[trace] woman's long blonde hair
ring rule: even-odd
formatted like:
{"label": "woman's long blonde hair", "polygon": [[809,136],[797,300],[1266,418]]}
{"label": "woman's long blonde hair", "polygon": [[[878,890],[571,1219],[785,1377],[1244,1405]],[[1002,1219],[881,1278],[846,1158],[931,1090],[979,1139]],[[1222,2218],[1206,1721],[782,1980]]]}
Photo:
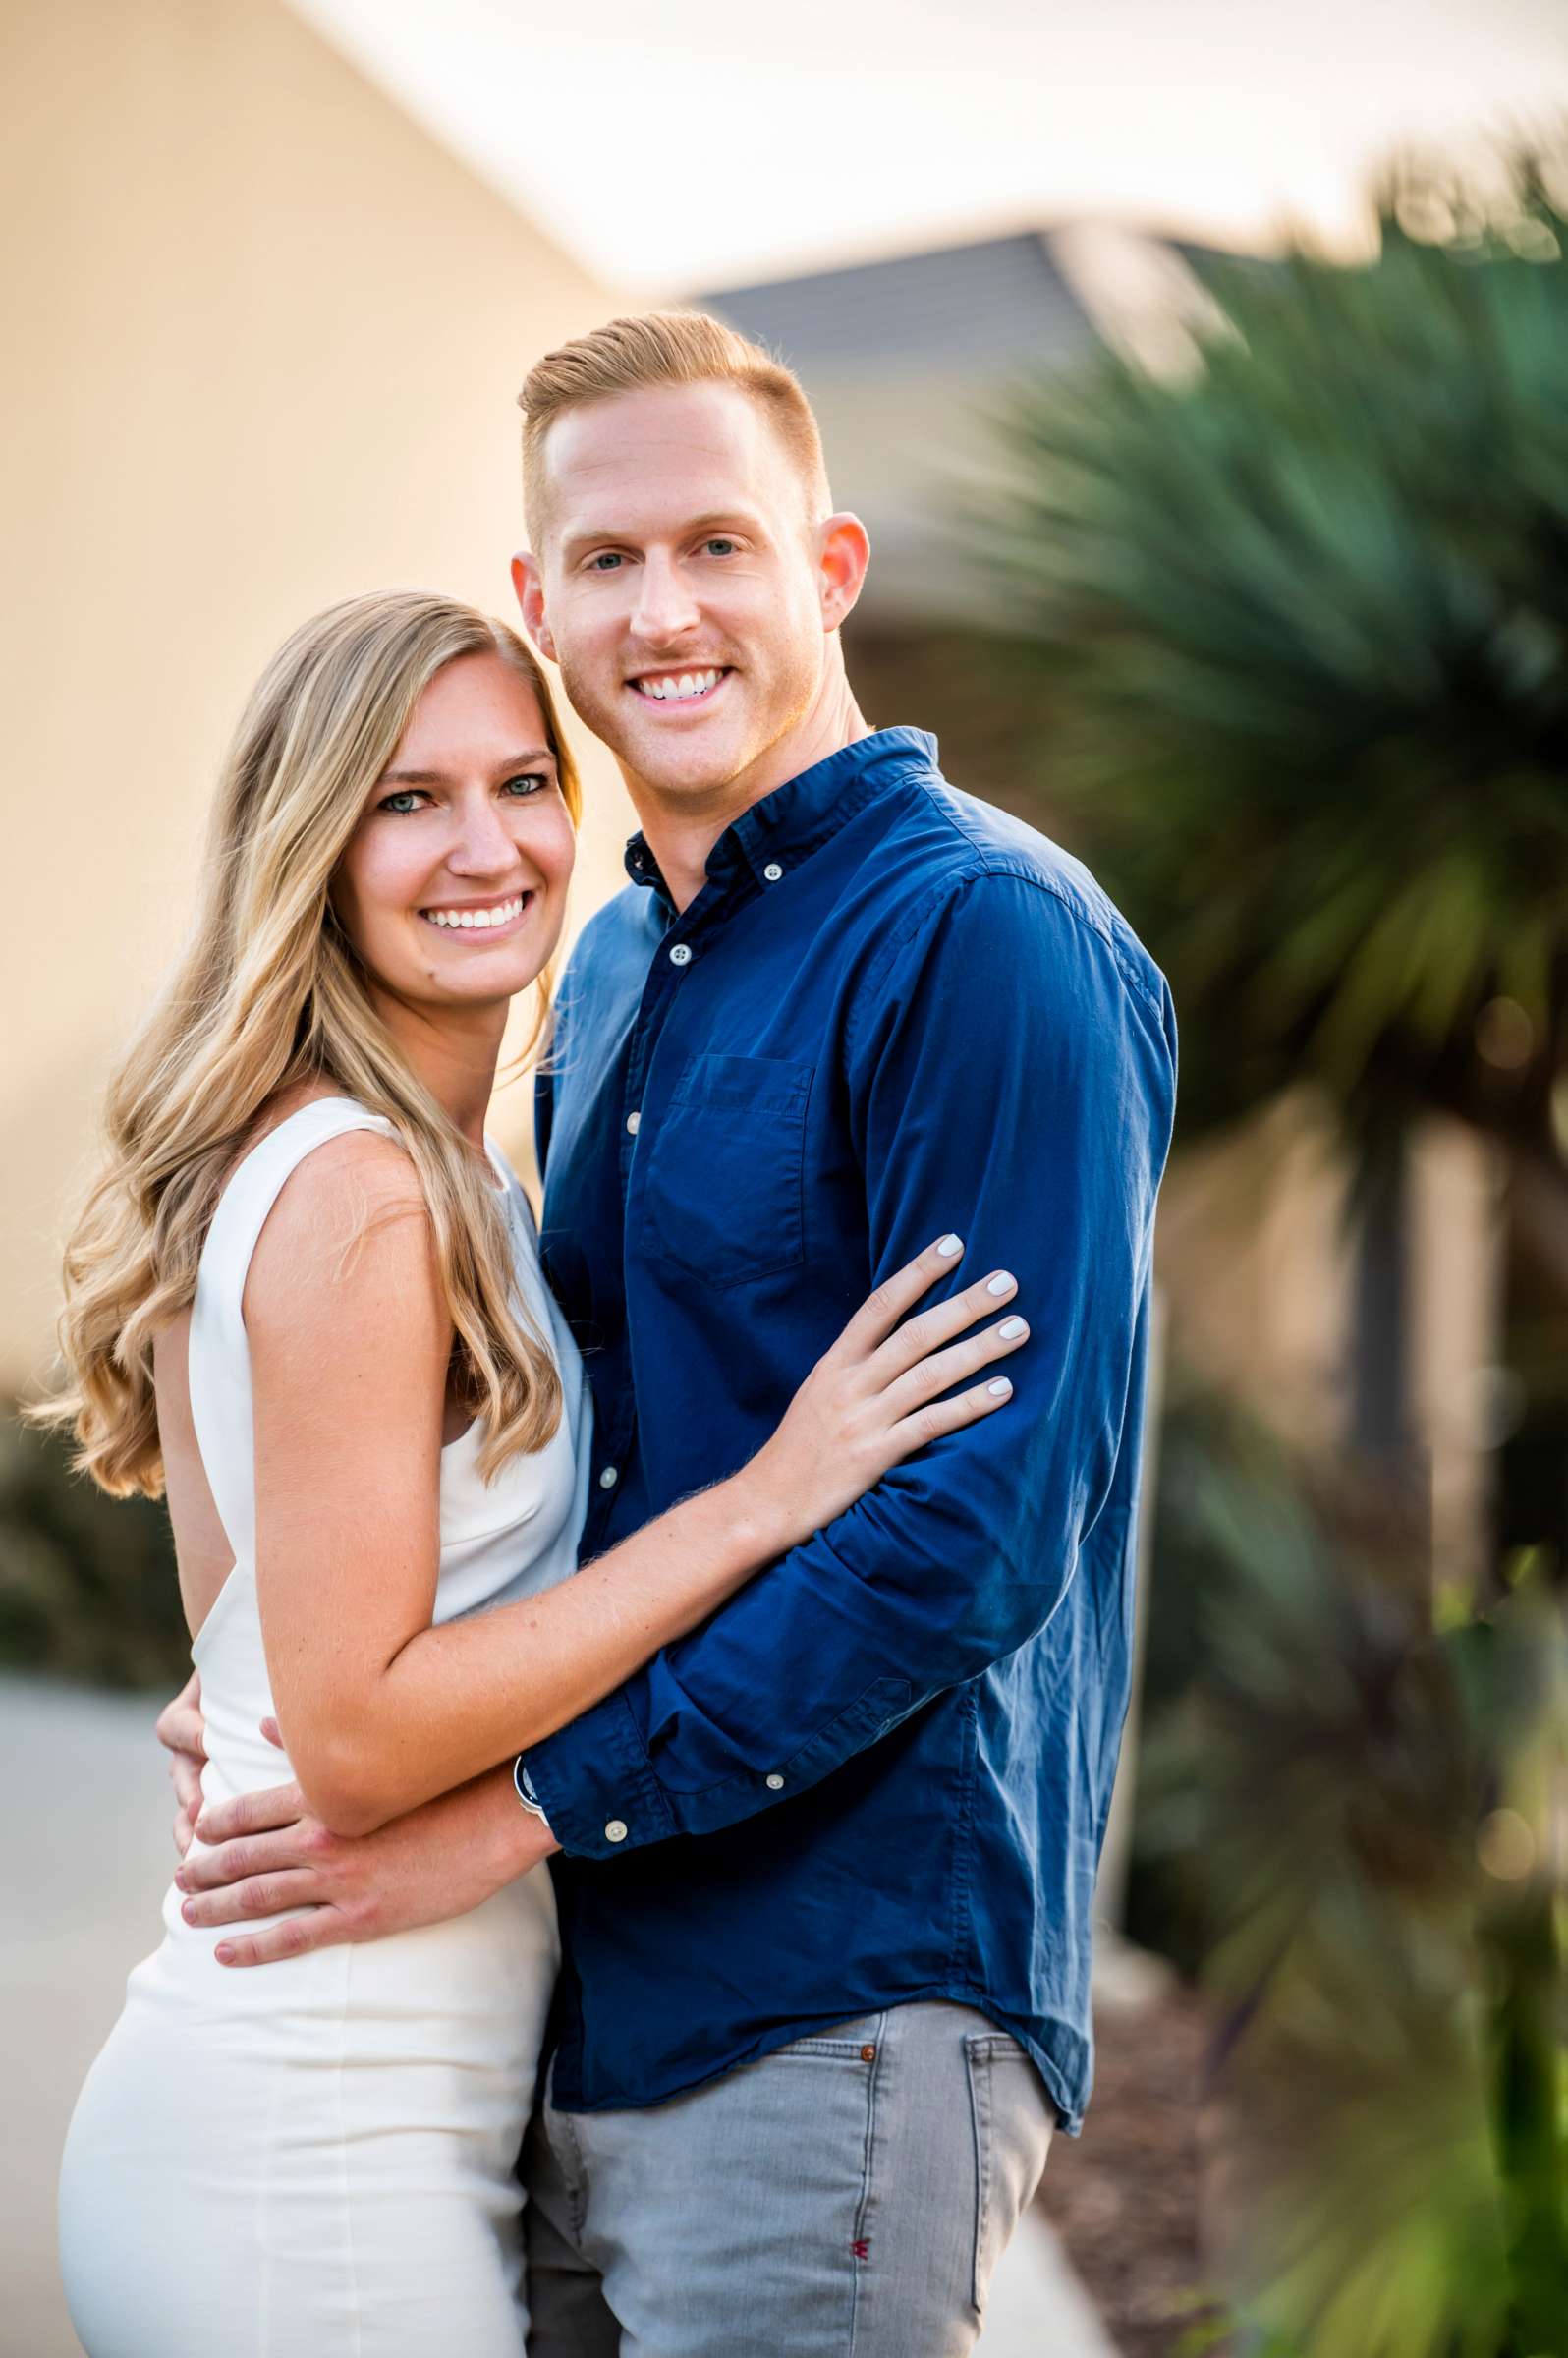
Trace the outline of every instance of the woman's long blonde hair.
{"label": "woman's long blonde hair", "polygon": [[[454,1380],[485,1430],[479,1464],[487,1479],[514,1455],[539,1449],[559,1425],[562,1389],[553,1358],[519,1310],[503,1209],[486,1170],[412,1069],[371,1003],[364,970],[335,916],[328,891],[342,856],[427,683],[457,656],[497,652],[536,695],[572,819],[580,815],[579,786],[543,676],[523,642],[505,625],[434,592],[391,591],[345,600],[304,624],[275,655],[250,701],[221,776],[192,939],[107,1092],[105,1159],[68,1244],[60,1337],[67,1383],[32,1413],[75,1430],[79,1464],[113,1495],[161,1492],[163,1473],[152,1377],[154,1335],[194,1301],[200,1253],[225,1178],[273,1100],[298,1085],[324,1083],[391,1121],[420,1179],[454,1340]],[[547,983],[542,980],[534,1045],[548,1012]]]}

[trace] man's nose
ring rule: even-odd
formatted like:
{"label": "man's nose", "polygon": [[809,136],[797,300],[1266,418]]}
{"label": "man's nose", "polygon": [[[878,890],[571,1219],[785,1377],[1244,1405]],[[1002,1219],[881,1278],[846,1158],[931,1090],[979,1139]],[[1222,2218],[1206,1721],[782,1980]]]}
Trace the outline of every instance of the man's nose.
{"label": "man's nose", "polygon": [[669,641],[692,629],[700,618],[696,598],[680,568],[664,558],[651,554],[646,557],[641,571],[639,599],[632,623],[638,637],[653,646]]}

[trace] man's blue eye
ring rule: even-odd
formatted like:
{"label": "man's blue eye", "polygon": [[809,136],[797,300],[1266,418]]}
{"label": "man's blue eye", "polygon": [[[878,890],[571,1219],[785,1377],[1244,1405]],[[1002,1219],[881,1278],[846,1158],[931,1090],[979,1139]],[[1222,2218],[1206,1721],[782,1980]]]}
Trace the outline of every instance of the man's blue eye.
{"label": "man's blue eye", "polygon": [[590,560],[590,569],[603,571],[620,566],[623,561],[620,555],[614,552],[600,552]]}
{"label": "man's blue eye", "polygon": [[708,552],[733,553],[736,544],[729,538],[720,536],[708,540],[705,545]]}

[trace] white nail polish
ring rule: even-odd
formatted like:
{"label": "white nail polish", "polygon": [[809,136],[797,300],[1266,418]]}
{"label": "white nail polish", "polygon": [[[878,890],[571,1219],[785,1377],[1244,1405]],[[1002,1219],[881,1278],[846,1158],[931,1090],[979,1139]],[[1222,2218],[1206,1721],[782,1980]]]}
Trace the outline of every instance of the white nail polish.
{"label": "white nail polish", "polygon": [[1015,1317],[1004,1320],[996,1331],[1000,1339],[1011,1340],[1025,1333],[1027,1329],[1025,1320]]}
{"label": "white nail polish", "polygon": [[1016,1285],[1016,1280],[1009,1272],[999,1272],[988,1281],[987,1292],[994,1297],[1001,1297],[1013,1291]]}
{"label": "white nail polish", "polygon": [[936,1251],[945,1258],[951,1258],[962,1250],[962,1241],[957,1235],[950,1233],[937,1242]]}
{"label": "white nail polish", "polygon": [[1010,1394],[1013,1388],[1011,1382],[1004,1378],[998,1378],[990,1382],[987,1387],[988,1393],[995,1397],[1002,1397]]}

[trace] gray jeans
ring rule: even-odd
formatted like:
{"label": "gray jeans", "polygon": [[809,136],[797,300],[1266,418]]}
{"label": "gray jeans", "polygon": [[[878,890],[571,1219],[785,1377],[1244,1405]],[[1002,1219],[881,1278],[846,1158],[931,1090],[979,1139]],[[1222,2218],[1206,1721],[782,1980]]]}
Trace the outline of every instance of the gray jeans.
{"label": "gray jeans", "polygon": [[560,2112],[545,2094],[524,2151],[531,2326],[527,2358],[962,2358],[978,2339],[991,2271],[1040,2179],[1057,2115],[1035,2067],[1015,2041],[975,2010],[945,2002],[918,2002],[835,2026],[653,2108],[582,2115]]}

